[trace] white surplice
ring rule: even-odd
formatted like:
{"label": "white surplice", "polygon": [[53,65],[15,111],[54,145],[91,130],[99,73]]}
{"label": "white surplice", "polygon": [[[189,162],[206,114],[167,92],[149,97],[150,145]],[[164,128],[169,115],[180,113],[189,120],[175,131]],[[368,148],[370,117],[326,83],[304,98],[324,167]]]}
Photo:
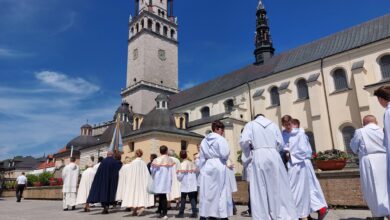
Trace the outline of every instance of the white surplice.
{"label": "white surplice", "polygon": [[75,163],[71,163],[67,165],[63,169],[62,173],[63,185],[62,193],[63,191],[63,207],[64,209],[68,207],[69,206],[75,206],[76,204],[76,196],[78,180],[79,172],[79,168]]}
{"label": "white surplice", "polygon": [[181,187],[179,180],[178,182],[177,174],[177,170],[181,170],[180,165],[180,160],[174,157],[169,157],[175,162],[175,166],[173,167],[172,186],[171,192],[168,194],[167,195],[167,201],[173,201],[180,198],[181,196],[181,191],[180,193]]}
{"label": "white surplice", "polygon": [[252,170],[250,178],[250,188],[251,200],[252,220],[274,220],[278,219],[285,220],[297,220],[296,208],[289,184],[288,175],[282,160],[280,156],[280,152],[284,144],[282,136],[278,126],[271,121],[261,116],[246,125],[241,136],[240,145],[246,158],[249,158],[252,151]]}
{"label": "white surplice", "polygon": [[184,193],[196,192],[197,190],[197,169],[194,163],[186,159],[181,163],[180,170],[177,171],[177,179],[180,181],[181,185],[181,192]]}
{"label": "white surplice", "polygon": [[350,145],[353,152],[359,155],[360,177],[361,185],[364,197],[372,213],[373,217],[381,217],[389,215],[389,204],[387,180],[386,172],[387,168],[386,149],[383,145],[383,140],[384,134],[382,129],[375,124],[369,124],[364,127],[355,131],[355,134]]}
{"label": "white surplice", "polygon": [[172,179],[173,175],[172,172],[174,172],[176,164],[175,163],[170,157],[166,155],[163,155],[159,157],[155,159],[154,159],[151,165],[151,170],[153,181],[153,192],[157,194],[168,194],[171,192],[172,184]]}
{"label": "white surplice", "polygon": [[232,192],[236,192],[238,191],[237,186],[237,184],[235,174],[234,165],[230,158],[227,162],[228,171],[229,181],[231,189]]}
{"label": "white surplice", "polygon": [[305,134],[298,129],[293,129],[291,132],[283,131],[282,134],[285,145],[284,149],[290,153],[290,158],[287,165],[288,167],[288,173],[290,184],[291,189],[293,196],[297,209],[297,213],[299,218],[306,218],[310,213],[310,184],[309,180],[310,176],[309,169],[307,169],[305,161],[307,156],[307,139]]}
{"label": "white surplice", "polygon": [[121,200],[122,202],[121,207],[130,207],[134,208],[145,207],[150,207],[154,205],[154,196],[148,193],[147,190],[148,183],[150,176],[146,163],[140,158],[137,158],[129,164],[123,165],[119,173],[119,179],[116,197],[117,201]]}
{"label": "white surplice", "polygon": [[230,150],[226,139],[217,133],[210,133],[207,137],[202,140],[200,147],[200,152],[199,163],[200,173],[199,180],[200,184],[199,211],[199,215],[203,217],[227,218],[233,215],[232,195],[228,171],[226,164],[230,154]]}
{"label": "white surplice", "polygon": [[93,167],[90,167],[86,169],[82,174],[77,194],[77,199],[76,204],[84,204],[88,201],[87,200],[91,187],[92,183],[94,179],[95,173],[96,173]]}
{"label": "white surplice", "polygon": [[[384,128],[384,135],[383,144],[386,149],[387,153],[387,165],[388,163],[387,170],[387,174],[388,188],[388,192],[390,192],[390,102],[389,102],[384,114],[384,120],[383,118]],[[390,198],[388,199],[390,202]],[[390,194],[388,195],[390,196]]]}

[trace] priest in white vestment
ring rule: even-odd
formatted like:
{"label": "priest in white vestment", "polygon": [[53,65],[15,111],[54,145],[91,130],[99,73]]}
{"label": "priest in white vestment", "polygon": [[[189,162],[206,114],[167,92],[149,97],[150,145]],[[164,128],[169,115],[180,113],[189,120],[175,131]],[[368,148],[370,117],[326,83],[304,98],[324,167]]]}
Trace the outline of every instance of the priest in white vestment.
{"label": "priest in white vestment", "polygon": [[325,218],[328,213],[328,208],[325,197],[320,184],[315,173],[311,160],[312,156],[312,149],[310,144],[309,139],[305,133],[305,130],[302,128],[300,128],[300,121],[297,119],[293,119],[292,122],[294,128],[299,129],[300,135],[305,136],[305,141],[302,142],[306,153],[306,156],[304,161],[306,166],[304,167],[307,169],[309,177],[308,177],[310,189],[310,213],[317,212],[318,214],[318,219],[321,220]]}
{"label": "priest in white vestment", "polygon": [[79,173],[79,169],[78,165],[75,164],[76,159],[73,157],[70,158],[70,163],[64,167],[63,172],[62,170],[63,188],[62,190],[63,194],[63,210],[65,211],[70,210],[67,208],[71,206],[72,210],[75,210],[76,202],[76,196]]}
{"label": "priest in white vestment", "polygon": [[168,205],[168,209],[170,206],[170,202],[172,202],[176,203],[176,208],[180,207],[179,206],[179,199],[181,198],[181,194],[180,190],[181,188],[180,181],[178,181],[177,176],[177,171],[180,170],[181,170],[180,165],[181,164],[180,160],[175,157],[175,155],[176,155],[174,150],[170,149],[168,152],[168,156],[175,162],[175,166],[172,168],[174,169],[172,179],[172,187],[171,192],[167,195]]}
{"label": "priest in white vestment", "polygon": [[384,134],[382,129],[377,124],[377,119],[373,116],[369,115],[363,118],[363,123],[364,127],[355,131],[355,135],[351,141],[350,147],[354,153],[359,155],[360,179],[364,198],[370,209],[373,217],[382,217],[390,215],[387,183],[387,175],[386,177],[387,170],[386,149],[383,145],[383,140]]}
{"label": "priest in white vestment", "polygon": [[268,119],[263,116],[259,116],[255,120],[248,123],[244,129],[241,137],[240,144],[244,154],[248,159],[252,151],[252,170],[250,178],[250,186],[252,217],[253,220],[274,220],[278,219],[285,220],[296,220],[298,217],[296,211],[296,207],[289,184],[288,175],[280,155],[284,142],[278,126]]}
{"label": "priest in white vestment", "polygon": [[160,147],[160,152],[161,156],[153,160],[151,167],[151,171],[153,179],[152,190],[159,199],[159,204],[157,212],[160,218],[167,219],[167,194],[171,193],[172,183],[172,179],[174,170],[176,165],[174,161],[167,155],[168,151],[168,147],[164,145]]}
{"label": "priest in white vestment", "polygon": [[94,170],[93,165],[94,164],[90,163],[89,162],[88,167],[82,174],[81,179],[79,185],[77,196],[77,200],[76,203],[77,205],[84,204],[84,211],[86,212],[90,212],[89,203],[87,203],[87,200],[91,187],[96,171]]}
{"label": "priest in white vestment", "polygon": [[116,197],[116,201],[122,201],[121,207],[133,208],[133,215],[141,216],[145,208],[150,207],[154,205],[154,196],[147,191],[148,183],[150,178],[150,174],[148,170],[147,165],[142,159],[143,154],[142,150],[138,149],[135,153],[137,157],[129,164],[123,165],[119,173],[119,179],[117,192]]}
{"label": "priest in white vestment", "polygon": [[232,192],[229,178],[228,169],[226,164],[230,154],[230,150],[226,139],[222,136],[224,133],[224,124],[219,121],[212,122],[212,130],[213,132],[206,136],[201,143],[199,159],[200,175],[200,182],[199,211],[200,219],[212,218],[226,219],[233,215]]}
{"label": "priest in white vestment", "polygon": [[292,122],[293,118],[288,115],[283,116],[281,121],[284,128],[285,128],[282,133],[283,139],[285,146],[283,150],[289,153],[289,159],[287,165],[288,169],[288,173],[290,185],[293,196],[297,209],[297,213],[299,218],[307,218],[310,213],[310,192],[309,171],[306,167],[305,160],[307,156],[307,148],[306,135],[296,128],[294,128]]}

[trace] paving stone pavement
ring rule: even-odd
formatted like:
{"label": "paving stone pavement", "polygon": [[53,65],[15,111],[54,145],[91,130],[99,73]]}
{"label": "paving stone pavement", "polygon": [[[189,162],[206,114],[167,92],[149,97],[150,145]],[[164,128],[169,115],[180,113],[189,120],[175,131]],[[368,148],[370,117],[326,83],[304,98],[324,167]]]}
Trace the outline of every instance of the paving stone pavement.
{"label": "paving stone pavement", "polygon": [[[101,210],[99,207],[93,208],[90,213],[84,213],[82,207],[80,206],[74,211],[62,211],[62,201],[23,200],[21,203],[16,203],[15,198],[0,198],[0,220],[79,220],[127,220],[125,219],[146,220],[157,219],[154,213],[156,209],[147,209],[144,216],[140,217],[132,217],[131,212],[127,212],[123,209],[111,209],[111,214],[107,215],[100,215]],[[368,210],[344,210],[340,209],[338,210],[331,210],[326,219],[327,220],[364,220],[371,215]],[[236,215],[238,216],[231,217],[230,220],[250,220],[252,219]],[[179,211],[171,210],[168,213],[169,219],[175,219],[174,216]],[[246,206],[237,206],[239,213],[245,210]],[[185,219],[188,219],[190,213],[187,209]],[[189,203],[186,208],[190,208]],[[316,217],[316,213],[311,216]]]}

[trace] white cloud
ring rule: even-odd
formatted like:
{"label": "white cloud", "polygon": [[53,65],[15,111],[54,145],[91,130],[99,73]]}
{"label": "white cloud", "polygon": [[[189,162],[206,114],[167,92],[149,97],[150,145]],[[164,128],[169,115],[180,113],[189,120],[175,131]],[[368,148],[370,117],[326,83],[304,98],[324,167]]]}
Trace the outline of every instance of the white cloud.
{"label": "white cloud", "polygon": [[36,78],[42,82],[43,83],[54,88],[62,90],[70,93],[88,95],[96,92],[100,90],[100,87],[79,77],[75,78],[70,77],[64,74],[59,72],[49,71],[42,71],[35,74]]}
{"label": "white cloud", "polygon": [[14,50],[3,48],[0,47],[0,59],[3,58],[19,58],[24,57],[32,55],[30,54],[21,52]]}
{"label": "white cloud", "polygon": [[[93,98],[71,93],[58,93],[44,87],[40,88],[25,88],[18,90],[18,86],[12,87],[0,87],[0,138],[1,142],[0,151],[0,160],[18,155],[34,155],[34,156],[57,152],[61,148],[67,144],[71,139],[79,135],[79,129],[81,125],[85,123],[87,119],[92,123],[98,123],[111,120],[120,101],[120,97],[104,97],[105,102],[93,102]],[[95,99],[102,99],[102,97],[92,97]]]}
{"label": "white cloud", "polygon": [[189,81],[191,82],[187,82],[182,85],[181,89],[184,90],[191,88],[199,84],[200,83],[193,81]]}

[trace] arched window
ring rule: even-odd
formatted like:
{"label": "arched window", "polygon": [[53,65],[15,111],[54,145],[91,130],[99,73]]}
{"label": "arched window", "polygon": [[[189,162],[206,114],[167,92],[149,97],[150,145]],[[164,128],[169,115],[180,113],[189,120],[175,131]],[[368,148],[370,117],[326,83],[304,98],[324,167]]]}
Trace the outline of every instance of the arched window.
{"label": "arched window", "polygon": [[157,22],[156,25],[156,32],[160,34],[160,31],[161,27],[160,23]]}
{"label": "arched window", "polygon": [[171,38],[176,39],[176,35],[175,37],[176,33],[174,29],[171,29]]}
{"label": "arched window", "polygon": [[184,129],[185,128],[184,119],[183,117],[180,117],[180,123],[179,121],[180,127],[180,129]]}
{"label": "arched window", "polygon": [[348,88],[347,77],[346,73],[344,69],[338,69],[333,72],[333,76],[335,89],[336,91],[343,90]]}
{"label": "arched window", "polygon": [[343,142],[344,142],[345,149],[348,153],[352,153],[352,151],[350,147],[350,143],[352,139],[355,132],[355,128],[351,126],[346,126],[341,129],[341,130],[343,138]]}
{"label": "arched window", "polygon": [[188,127],[189,117],[189,113],[184,113],[185,123],[185,127],[187,128]]}
{"label": "arched window", "polygon": [[225,110],[225,111],[229,113],[233,111],[234,109],[234,103],[233,99],[229,99],[224,102]]}
{"label": "arched window", "polygon": [[147,27],[148,29],[152,29],[153,25],[153,21],[150,19],[148,19]]}
{"label": "arched window", "polygon": [[280,104],[279,92],[277,87],[276,86],[272,88],[271,87],[270,94],[271,102],[271,106],[279,106]]}
{"label": "arched window", "polygon": [[166,36],[168,35],[168,29],[165,25],[163,28],[163,35]]}
{"label": "arched window", "polygon": [[302,100],[304,99],[308,99],[309,97],[309,95],[307,83],[305,79],[300,79],[297,83],[297,89],[298,95],[298,99]]}
{"label": "arched window", "polygon": [[387,55],[383,56],[380,60],[379,65],[380,63],[382,78],[386,79],[389,78],[390,78],[390,55]]}
{"label": "arched window", "polygon": [[315,153],[316,153],[316,149],[314,136],[313,132],[309,131],[307,131],[306,134],[309,140],[310,145],[312,149],[312,152]]}
{"label": "arched window", "polygon": [[141,29],[145,28],[144,27],[144,20],[141,20]]}
{"label": "arched window", "polygon": [[137,22],[136,27],[136,33],[140,32],[139,31],[139,24]]}
{"label": "arched window", "polygon": [[201,118],[206,118],[210,117],[210,111],[209,107],[205,106],[207,107],[203,107],[201,110]]}

